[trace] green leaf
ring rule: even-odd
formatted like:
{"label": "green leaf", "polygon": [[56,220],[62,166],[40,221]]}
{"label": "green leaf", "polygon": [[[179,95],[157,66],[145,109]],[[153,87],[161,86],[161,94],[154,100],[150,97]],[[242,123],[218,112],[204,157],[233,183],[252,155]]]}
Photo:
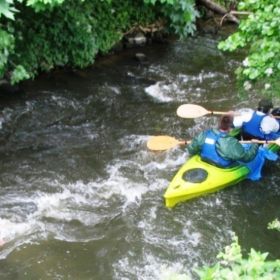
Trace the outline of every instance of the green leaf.
{"label": "green leaf", "polygon": [[0,0],[0,18],[1,16],[2,15],[9,19],[14,20],[14,16],[15,12],[19,11],[17,10],[12,6],[13,2],[12,0]]}
{"label": "green leaf", "polygon": [[12,73],[11,78],[11,83],[13,84],[18,83],[18,82],[23,80],[31,78],[30,77],[30,75],[22,65],[20,65],[16,66],[16,67]]}

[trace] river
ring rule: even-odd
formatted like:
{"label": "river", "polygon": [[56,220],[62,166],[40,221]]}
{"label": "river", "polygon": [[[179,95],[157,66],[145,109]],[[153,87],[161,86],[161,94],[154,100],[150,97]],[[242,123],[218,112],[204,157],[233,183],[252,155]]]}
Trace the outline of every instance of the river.
{"label": "river", "polygon": [[[165,279],[172,273],[189,273],[195,278],[192,268],[215,263],[217,254],[230,243],[235,232],[246,255],[251,248],[268,253],[271,259],[280,258],[279,244],[280,234],[267,229],[267,224],[279,216],[280,184],[279,161],[265,166],[262,180],[256,182],[244,181],[213,194],[197,198],[168,209],[164,205],[163,194],[176,171],[189,156],[182,146],[164,152],[156,153],[148,150],[145,145],[150,136],[158,134],[190,139],[204,128],[215,126],[216,117],[207,116],[195,119],[180,119],[176,114],[176,108],[183,103],[193,103],[218,111],[256,106],[259,97],[257,91],[252,91],[250,96],[241,98],[236,93],[234,70],[241,62],[240,56],[226,54],[216,50],[217,38],[210,36],[200,36],[182,41],[174,41],[164,44],[154,44],[138,49],[128,49],[115,55],[99,58],[95,65],[82,71],[66,71],[58,70],[26,83],[22,94],[0,97],[0,238],[6,242],[0,249],[0,279],[11,280],[21,279],[36,280],[40,279],[149,280]],[[135,59],[135,54],[140,52],[146,55],[147,59],[143,64]]]}

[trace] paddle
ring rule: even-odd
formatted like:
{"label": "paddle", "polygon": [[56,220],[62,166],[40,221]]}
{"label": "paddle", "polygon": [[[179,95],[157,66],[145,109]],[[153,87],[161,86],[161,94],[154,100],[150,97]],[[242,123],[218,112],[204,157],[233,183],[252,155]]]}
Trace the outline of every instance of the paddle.
{"label": "paddle", "polygon": [[[178,145],[185,145],[191,143],[191,140],[186,140],[188,141],[183,140],[179,140],[173,137],[164,135],[160,135],[162,136],[154,136],[149,139],[147,143],[147,146],[149,150],[157,151],[161,151],[170,149],[177,146]],[[272,144],[276,144],[280,146],[280,138],[276,139],[278,140],[267,141],[263,140],[243,141],[238,141],[241,143],[247,143]]]}
{"label": "paddle", "polygon": [[256,139],[249,141],[251,140],[247,141],[238,141],[241,143],[251,143],[266,144],[275,144],[279,146],[280,146],[280,136],[278,139],[274,140],[268,140],[270,141],[262,140],[256,140]]}
{"label": "paddle", "polygon": [[184,145],[191,142],[192,141],[178,140],[174,138],[174,137],[162,135],[163,136],[154,136],[149,139],[147,143],[147,145],[148,149],[156,151],[167,150],[178,145]]}
{"label": "paddle", "polygon": [[[229,114],[229,112],[214,111],[210,111],[199,105],[193,104],[182,104],[184,105],[180,105],[177,109],[177,115],[182,118],[196,118],[204,116],[209,114],[214,115],[218,115]],[[280,118],[280,116],[276,116],[272,115],[271,116],[277,119]],[[236,115],[240,115],[239,111],[233,114]]]}
{"label": "paddle", "polygon": [[228,112],[213,111],[209,111],[207,110],[203,107],[199,105],[191,104],[182,104],[184,105],[180,105],[177,109],[177,114],[179,117],[186,118],[195,118],[204,116],[208,114],[212,114],[221,115],[228,113]]}

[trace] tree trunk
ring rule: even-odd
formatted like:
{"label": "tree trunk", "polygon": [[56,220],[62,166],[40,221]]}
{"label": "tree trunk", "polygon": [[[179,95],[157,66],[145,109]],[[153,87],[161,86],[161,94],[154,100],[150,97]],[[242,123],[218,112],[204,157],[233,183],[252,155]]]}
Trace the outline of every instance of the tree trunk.
{"label": "tree trunk", "polygon": [[228,21],[229,21],[233,22],[237,24],[239,23],[239,21],[235,16],[230,13],[224,8],[214,2],[210,0],[197,0],[197,4],[198,3],[213,11],[214,12],[224,16],[225,17],[227,17]]}

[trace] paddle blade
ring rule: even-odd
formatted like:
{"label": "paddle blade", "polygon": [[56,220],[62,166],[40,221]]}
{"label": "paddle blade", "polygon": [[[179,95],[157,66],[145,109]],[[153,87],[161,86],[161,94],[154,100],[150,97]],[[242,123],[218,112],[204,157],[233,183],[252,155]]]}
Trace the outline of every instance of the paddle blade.
{"label": "paddle blade", "polygon": [[198,105],[192,104],[182,104],[184,105],[180,105],[177,109],[177,115],[182,118],[195,118],[203,116],[210,113],[210,112],[203,107]]}
{"label": "paddle blade", "polygon": [[168,136],[153,136],[148,140],[147,145],[148,149],[156,151],[161,151],[169,149],[174,147],[178,145],[178,144],[182,144],[186,142],[182,141],[180,141],[172,137]]}
{"label": "paddle blade", "polygon": [[275,140],[275,144],[279,146],[280,146],[280,136],[279,138]]}

